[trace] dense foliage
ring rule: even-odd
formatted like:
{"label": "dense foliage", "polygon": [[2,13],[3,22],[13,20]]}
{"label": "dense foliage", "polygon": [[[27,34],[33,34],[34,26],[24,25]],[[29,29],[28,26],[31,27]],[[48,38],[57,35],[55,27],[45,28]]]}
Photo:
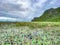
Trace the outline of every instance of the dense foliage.
{"label": "dense foliage", "polygon": [[55,8],[53,8],[49,9],[44,12],[42,16],[34,18],[32,21],[43,21],[56,22],[60,22],[60,7],[58,8],[53,9]]}
{"label": "dense foliage", "polygon": [[[36,28],[34,28],[32,29],[26,26],[22,27],[15,27],[13,25],[15,24],[10,25],[12,24],[9,25],[5,24],[7,25],[2,25],[0,28],[0,45],[60,45],[60,27],[53,27],[39,28],[34,29]],[[12,25],[13,27],[11,27]]]}

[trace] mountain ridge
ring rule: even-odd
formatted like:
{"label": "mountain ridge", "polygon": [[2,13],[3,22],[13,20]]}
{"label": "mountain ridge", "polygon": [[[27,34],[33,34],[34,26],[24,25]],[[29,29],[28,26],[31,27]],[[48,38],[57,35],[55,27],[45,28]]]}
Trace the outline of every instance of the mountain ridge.
{"label": "mountain ridge", "polygon": [[60,7],[56,8],[51,8],[47,10],[43,13],[44,14],[39,17],[35,17],[32,21],[42,21],[55,22],[59,22],[60,20]]}

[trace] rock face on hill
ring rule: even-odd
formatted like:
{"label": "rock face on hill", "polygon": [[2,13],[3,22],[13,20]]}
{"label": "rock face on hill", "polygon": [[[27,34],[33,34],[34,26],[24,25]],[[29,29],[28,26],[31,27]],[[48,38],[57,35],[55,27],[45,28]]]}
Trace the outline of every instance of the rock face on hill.
{"label": "rock face on hill", "polygon": [[59,22],[60,20],[60,7],[56,8],[55,9],[53,8],[49,9],[44,12],[42,16],[38,17],[36,17],[31,21],[44,21],[55,22]]}

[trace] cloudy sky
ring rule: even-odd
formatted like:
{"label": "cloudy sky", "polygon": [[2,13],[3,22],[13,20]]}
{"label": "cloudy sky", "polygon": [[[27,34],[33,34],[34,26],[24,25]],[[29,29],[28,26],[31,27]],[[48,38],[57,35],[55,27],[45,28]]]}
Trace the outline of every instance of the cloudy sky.
{"label": "cloudy sky", "polygon": [[31,19],[34,19],[32,18],[37,17],[41,15],[42,13],[43,15],[43,12],[47,9],[51,8],[55,8],[60,7],[60,0],[0,0],[0,19],[16,19],[14,20],[19,19],[21,21],[31,21]]}

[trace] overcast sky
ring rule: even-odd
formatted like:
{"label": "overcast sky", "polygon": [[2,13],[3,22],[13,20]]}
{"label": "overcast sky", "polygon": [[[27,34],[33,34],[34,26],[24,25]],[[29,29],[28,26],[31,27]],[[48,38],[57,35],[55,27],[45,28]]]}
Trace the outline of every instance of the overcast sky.
{"label": "overcast sky", "polygon": [[51,8],[55,8],[60,7],[60,0],[0,0],[0,19],[4,18],[3,19],[5,18],[10,19],[8,18],[12,19],[10,18],[14,19],[18,19],[22,21],[31,21],[31,19],[35,18],[33,17],[37,17],[41,15],[42,15],[45,10]]}

